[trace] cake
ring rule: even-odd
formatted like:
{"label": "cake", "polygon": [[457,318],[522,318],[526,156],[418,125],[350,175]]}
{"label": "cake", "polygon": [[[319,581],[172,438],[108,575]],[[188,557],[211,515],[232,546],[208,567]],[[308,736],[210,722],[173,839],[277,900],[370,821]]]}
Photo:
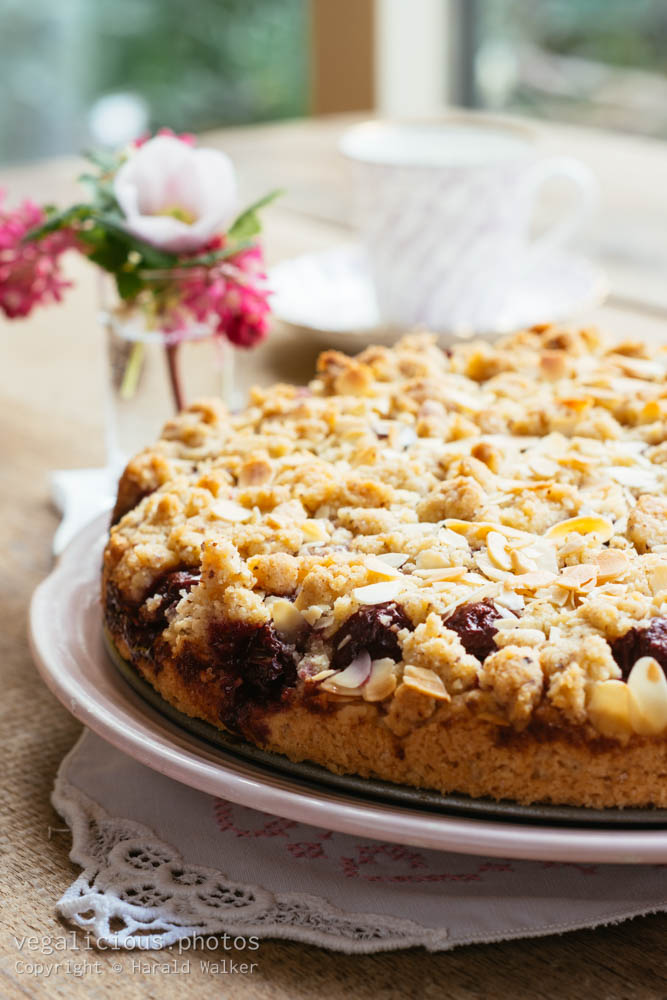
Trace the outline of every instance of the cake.
{"label": "cake", "polygon": [[102,595],[106,629],[118,651],[171,705],[264,749],[341,772],[468,796],[587,806],[667,806],[667,351],[632,341],[608,344],[594,329],[532,328],[495,343],[471,342],[442,350],[429,334],[409,335],[392,348],[373,346],[354,357],[326,350],[308,387],[282,384],[252,391],[247,409],[232,415],[216,400],[197,402],[166,424],[160,440],[130,461],[122,477],[104,559]]}

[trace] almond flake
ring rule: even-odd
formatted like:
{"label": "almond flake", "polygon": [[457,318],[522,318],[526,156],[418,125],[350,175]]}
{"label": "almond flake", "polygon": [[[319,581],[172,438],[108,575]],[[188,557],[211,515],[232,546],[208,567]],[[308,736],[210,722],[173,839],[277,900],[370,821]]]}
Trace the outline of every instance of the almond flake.
{"label": "almond flake", "polygon": [[466,567],[460,566],[446,567],[428,569],[414,570],[413,576],[426,581],[436,581],[440,580],[444,581],[458,579],[465,575],[467,571]]}
{"label": "almond flake", "polygon": [[404,582],[401,580],[390,580],[359,587],[352,590],[352,597],[362,605],[374,605],[394,600],[404,589]]}
{"label": "almond flake", "polygon": [[437,550],[429,549],[419,553],[415,561],[416,566],[418,570],[429,570],[449,567],[451,563],[449,556],[445,553]]}
{"label": "almond flake", "polygon": [[389,658],[382,658],[372,662],[370,678],[363,686],[362,691],[364,700],[371,702],[382,701],[393,693],[397,685],[396,672],[397,668],[393,660]]}
{"label": "almond flake", "polygon": [[439,676],[432,670],[411,665],[406,665],[404,670],[403,679],[403,683],[409,688],[434,699],[449,702],[451,698],[447,691],[443,682]]}
{"label": "almond flake", "polygon": [[652,593],[656,595],[667,589],[667,563],[662,563],[647,569],[647,574],[648,580]]}
{"label": "almond flake", "polygon": [[552,584],[557,578],[555,574],[545,571],[538,570],[538,571],[526,573],[513,578],[512,583],[513,588],[517,590],[532,591],[539,590]]}
{"label": "almond flake", "polygon": [[374,555],[368,555],[365,559],[365,564],[366,568],[375,574],[387,578],[397,578],[402,575],[398,569],[390,565],[383,560]]}
{"label": "almond flake", "polygon": [[634,696],[628,684],[620,680],[612,679],[594,682],[591,688],[587,708],[588,714],[595,728],[604,735],[613,736],[628,737],[632,731],[630,718]]}
{"label": "almond flake", "polygon": [[492,563],[486,551],[481,551],[475,554],[475,561],[478,567],[487,578],[496,581],[504,581],[512,576],[510,571],[500,569]]}
{"label": "almond flake", "polygon": [[625,574],[628,570],[630,565],[630,560],[624,551],[617,549],[607,549],[602,551],[594,557],[594,563],[598,567],[597,578],[597,583],[603,583],[614,579]]}
{"label": "almond flake", "polygon": [[559,586],[569,590],[577,591],[581,591],[594,585],[597,577],[598,567],[593,564],[579,564],[567,567],[562,571],[557,580]]}
{"label": "almond flake", "polygon": [[275,627],[278,631],[287,633],[294,632],[305,624],[305,619],[303,614],[296,608],[292,602],[282,598],[277,598],[270,603],[270,610]]}
{"label": "almond flake", "polygon": [[502,533],[495,531],[490,531],[486,537],[486,545],[489,556],[494,565],[501,570],[508,571],[512,571],[512,557],[508,549],[508,540]]}
{"label": "almond flake", "polygon": [[613,523],[604,517],[586,515],[571,518],[553,525],[546,533],[545,538],[555,540],[563,540],[572,533],[593,537],[603,543],[607,541],[612,537],[614,530]]}
{"label": "almond flake", "polygon": [[647,656],[636,661],[627,679],[627,685],[633,693],[635,701],[631,703],[630,720],[635,732],[646,735],[658,735],[667,728],[667,679],[662,669],[655,659]]}
{"label": "almond flake", "polygon": [[301,524],[301,529],[302,533],[307,540],[313,542],[320,542],[327,541],[329,536],[322,522],[316,519],[308,519]]}
{"label": "almond flake", "polygon": [[389,552],[385,553],[381,553],[375,557],[388,565],[399,569],[410,557],[405,553],[395,552]]}
{"label": "almond flake", "polygon": [[252,516],[252,510],[246,508],[234,501],[226,499],[220,499],[211,504],[210,511],[214,516],[222,520],[232,523],[240,523],[248,521]]}

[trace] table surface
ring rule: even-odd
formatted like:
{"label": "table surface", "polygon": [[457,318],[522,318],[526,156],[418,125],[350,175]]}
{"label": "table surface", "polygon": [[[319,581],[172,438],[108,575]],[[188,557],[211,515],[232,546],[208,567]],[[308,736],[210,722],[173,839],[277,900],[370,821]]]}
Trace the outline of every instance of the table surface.
{"label": "table surface", "polygon": [[[0,997],[110,997],[121,982],[124,999],[220,996],[239,998],[355,997],[548,998],[664,998],[667,994],[667,915],[656,915],[605,928],[429,955],[420,950],[361,957],[341,956],[292,942],[264,941],[254,959],[259,965],[253,975],[225,974],[216,979],[199,967],[199,958],[230,958],[223,952],[193,952],[189,976],[133,970],[134,955],[79,950],[68,957],[93,963],[80,977],[62,970],[32,974],[17,969],[16,962],[27,957],[48,963],[68,956],[21,952],[20,941],[26,935],[60,937],[69,929],[55,917],[54,902],[78,873],[68,856],[71,837],[48,801],[57,766],[80,732],[80,725],[53,699],[36,676],[26,640],[26,618],[30,592],[51,567],[50,542],[58,520],[49,500],[49,470],[102,463],[102,357],[93,270],[77,259],[69,265],[76,285],[61,308],[41,311],[22,323],[0,322],[3,362],[0,366],[0,402],[3,480],[0,548],[3,625],[0,631],[1,729],[5,755],[1,805],[2,860],[0,942]],[[567,127],[540,126],[544,148],[577,156],[592,165],[602,184],[602,205],[586,236],[586,245],[602,256],[612,278],[613,295],[606,306],[585,317],[620,335],[664,340],[667,300],[664,273],[667,262],[667,144]],[[338,117],[220,131],[206,138],[234,156],[248,198],[280,184],[289,190],[284,200],[266,213],[266,247],[270,262],[349,239],[343,166],[336,152],[336,139],[349,120]],[[266,344],[238,361],[238,383],[306,380],[318,350],[279,326]],[[77,164],[70,159],[0,171],[0,185],[13,199],[28,194],[38,200],[61,202],[74,198]],[[168,953],[143,953],[145,959],[166,960]],[[123,965],[122,976],[112,970],[114,961]]]}

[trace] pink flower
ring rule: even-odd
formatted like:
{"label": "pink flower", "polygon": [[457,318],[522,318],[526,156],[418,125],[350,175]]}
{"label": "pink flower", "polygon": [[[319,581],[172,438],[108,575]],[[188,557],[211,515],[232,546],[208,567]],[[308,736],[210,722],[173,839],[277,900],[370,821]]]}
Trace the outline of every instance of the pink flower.
{"label": "pink flower", "polygon": [[186,253],[198,250],[232,221],[237,209],[237,191],[234,167],[228,156],[220,150],[193,147],[172,135],[160,134],[145,142],[124,161],[113,178],[113,192],[124,217],[124,225],[128,232],[154,246],[173,253]]}
{"label": "pink flower", "polygon": [[28,200],[12,211],[1,208],[5,193],[0,190],[0,308],[8,318],[26,317],[35,306],[61,300],[63,290],[72,284],[62,277],[60,266],[60,255],[77,244],[73,235],[69,230],[60,230],[46,236],[38,242],[23,243],[22,239],[27,232],[45,221],[45,213],[41,207]]}
{"label": "pink flower", "polygon": [[[268,334],[269,296],[260,246],[247,248],[211,267],[198,267],[184,272],[178,283],[179,296],[176,303],[171,302],[162,318],[164,331],[175,334],[184,329],[194,320],[211,327],[217,335],[224,336],[237,347],[250,348],[260,342]],[[207,250],[218,249],[221,243],[218,239],[207,246]]]}
{"label": "pink flower", "polygon": [[[196,135],[193,133],[175,133],[170,127],[163,127],[158,129],[155,135],[173,137],[190,146],[196,145]],[[146,132],[134,140],[132,144],[135,148],[140,148],[153,137],[150,132]]]}

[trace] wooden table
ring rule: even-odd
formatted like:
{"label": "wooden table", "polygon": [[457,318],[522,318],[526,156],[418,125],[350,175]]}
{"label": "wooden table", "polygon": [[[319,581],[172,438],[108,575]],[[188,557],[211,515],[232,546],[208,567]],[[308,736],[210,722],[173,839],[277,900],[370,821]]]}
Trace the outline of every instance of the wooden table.
{"label": "wooden table", "polygon": [[[57,520],[49,500],[49,470],[102,463],[102,354],[95,314],[95,284],[92,270],[79,260],[70,265],[76,285],[61,308],[44,310],[23,322],[1,322],[0,400],[3,486],[0,531],[2,626],[0,637],[2,743],[4,751],[0,830],[3,844],[0,933],[0,997],[111,997],[115,989],[124,999],[217,996],[238,998],[365,997],[540,998],[664,998],[667,994],[667,915],[657,915],[602,929],[430,955],[419,950],[365,957],[345,957],[294,943],[264,941],[253,976],[223,976],[215,980],[200,969],[196,951],[188,978],[131,972],[132,956],[90,952],[84,956],[101,966],[79,978],[59,972],[48,978],[15,971],[20,954],[15,939],[28,934],[59,935],[67,929],[54,916],[54,902],[78,872],[68,858],[70,837],[48,800],[57,766],[81,728],[47,692],[33,668],[26,638],[26,612],[31,591],[51,566],[50,542]],[[619,334],[664,339],[667,292],[659,260],[667,253],[667,143],[552,127],[542,133],[547,148],[580,156],[596,170],[603,186],[602,209],[588,239],[609,250],[615,300],[590,317]],[[228,150],[235,159],[249,197],[281,184],[289,189],[284,201],[267,213],[266,244],[270,260],[325,247],[348,237],[342,167],[334,149],[345,119],[322,119],[213,133],[210,141]],[[307,379],[316,351],[279,328],[269,342],[239,363],[241,383]],[[77,163],[60,161],[0,172],[0,185],[12,195],[61,202],[74,197]],[[624,253],[627,233],[640,252]],[[115,960],[124,964],[121,977],[110,969]]]}

